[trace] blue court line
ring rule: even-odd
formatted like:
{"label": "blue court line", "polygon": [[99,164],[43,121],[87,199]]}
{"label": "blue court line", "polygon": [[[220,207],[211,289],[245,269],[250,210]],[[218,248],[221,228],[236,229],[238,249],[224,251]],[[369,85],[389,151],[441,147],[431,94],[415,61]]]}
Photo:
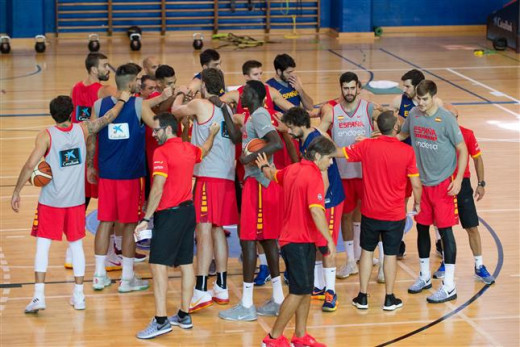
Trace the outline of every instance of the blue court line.
{"label": "blue court line", "polygon": [[48,116],[51,114],[47,113],[40,113],[38,114],[4,114],[0,115],[0,117],[31,117],[44,116]]}
{"label": "blue court line", "polygon": [[[411,332],[389,341],[385,342],[381,344],[377,345],[377,347],[389,345],[400,341],[417,334],[446,320],[461,311],[467,307],[483,295],[492,285],[486,284],[473,296],[467,301],[458,307],[454,310],[434,321],[426,325]],[[493,238],[497,247],[498,259],[497,265],[494,271],[493,276],[497,279],[502,268],[503,264],[504,257],[503,248],[502,244],[498,236],[491,226],[483,219],[479,216],[479,220],[485,227],[489,232]]]}
{"label": "blue court line", "polygon": [[488,102],[453,102],[452,105],[481,105],[500,104],[519,104],[515,101],[490,101]]}
{"label": "blue court line", "polygon": [[372,81],[374,77],[374,73],[363,66],[347,58],[342,55],[331,49],[328,49],[329,52],[352,64],[357,67],[369,73],[369,80],[367,83],[367,84]]}
{"label": "blue court line", "polygon": [[493,103],[490,100],[475,93],[444,78],[438,75],[411,62],[402,58],[395,54],[388,51],[383,48],[380,48],[379,50],[393,57],[414,67],[421,70],[426,72],[431,75],[449,84],[470,94],[480,99],[489,103]]}
{"label": "blue court line", "polygon": [[4,78],[0,78],[0,80],[9,80],[16,79],[20,78],[27,77],[40,73],[42,70],[41,66],[40,65],[36,65],[36,71],[34,71],[30,73],[18,76],[8,77]]}

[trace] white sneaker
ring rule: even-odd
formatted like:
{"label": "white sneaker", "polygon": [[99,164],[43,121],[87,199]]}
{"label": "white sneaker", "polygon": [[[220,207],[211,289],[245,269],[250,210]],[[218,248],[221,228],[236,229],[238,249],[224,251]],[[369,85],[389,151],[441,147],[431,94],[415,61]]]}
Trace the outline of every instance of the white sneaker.
{"label": "white sneaker", "polygon": [[209,291],[203,291],[195,289],[194,290],[194,291],[192,299],[191,298],[189,313],[192,313],[200,310],[207,307],[212,306],[213,302],[212,296]]}
{"label": "white sneaker", "polygon": [[380,265],[378,270],[378,274],[377,281],[379,283],[385,283],[385,278],[383,265]]}
{"label": "white sneaker", "polygon": [[77,293],[78,292],[74,292],[69,302],[76,310],[85,310],[86,306],[85,300],[85,296],[83,292]]}
{"label": "white sneaker", "polygon": [[111,283],[111,279],[105,274],[106,275],[98,275],[94,274],[93,279],[93,285],[92,285],[94,290],[102,290],[106,287],[110,286],[112,282]]}
{"label": "white sneaker", "polygon": [[135,291],[145,290],[149,288],[149,284],[148,281],[140,279],[140,278],[135,275],[132,279],[128,280],[121,279],[119,287],[118,290],[120,293],[126,293],[130,292]]}
{"label": "white sneaker", "polygon": [[228,288],[225,289],[221,288],[215,281],[213,288],[211,292],[212,300],[216,303],[220,305],[225,305],[229,303],[229,297]]}
{"label": "white sneaker", "polygon": [[105,259],[105,269],[107,272],[110,271],[118,271],[122,269],[122,262],[121,257],[116,254],[114,250],[110,251],[109,249],[109,251],[106,258]]}
{"label": "white sneaker", "polygon": [[34,297],[31,301],[26,307],[24,312],[27,313],[36,313],[40,310],[45,310],[46,308],[45,298],[44,296],[40,298]]}
{"label": "white sneaker", "polygon": [[347,263],[347,264],[343,266],[337,271],[336,276],[337,278],[342,279],[348,278],[350,275],[357,274],[359,271],[357,264],[353,261],[352,261]]}

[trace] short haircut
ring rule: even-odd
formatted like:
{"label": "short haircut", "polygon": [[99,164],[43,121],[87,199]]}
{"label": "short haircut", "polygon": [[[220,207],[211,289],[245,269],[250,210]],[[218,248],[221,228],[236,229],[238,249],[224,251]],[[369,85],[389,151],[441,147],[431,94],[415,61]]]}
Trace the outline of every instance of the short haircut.
{"label": "short haircut", "polygon": [[207,69],[203,69],[201,73],[201,79],[205,84],[206,90],[211,94],[215,95],[219,95],[224,88],[224,78],[223,74],[220,70],[213,68],[209,68]]}
{"label": "short haircut", "polygon": [[91,68],[94,67],[98,67],[99,63],[100,60],[105,59],[109,59],[104,54],[100,53],[89,53],[86,58],[85,61],[85,66],[88,73],[90,73]]}
{"label": "short haircut", "polygon": [[141,69],[137,64],[132,63],[128,63],[118,67],[116,71],[116,84],[119,91],[125,89],[128,83],[132,82],[139,73]]}
{"label": "short haircut", "polygon": [[212,49],[205,49],[200,55],[200,62],[201,66],[207,65],[208,64],[212,61],[216,61],[220,59],[220,55],[216,50]]}
{"label": "short haircut", "polygon": [[358,74],[356,74],[352,72],[346,72],[341,75],[339,81],[341,87],[344,83],[350,83],[351,81],[355,81],[357,85],[360,85],[359,79],[357,75]]}
{"label": "short haircut", "polygon": [[401,78],[402,81],[411,80],[411,82],[413,86],[417,86],[421,81],[425,79],[425,78],[424,74],[420,71],[416,69],[412,69],[404,74]]}
{"label": "short haircut", "polygon": [[435,83],[433,81],[429,80],[423,80],[417,85],[416,90],[416,94],[421,97],[426,95],[427,94],[428,94],[432,97],[436,95],[437,93],[437,87]]}
{"label": "short haircut", "polygon": [[243,75],[249,75],[252,69],[255,68],[260,68],[262,67],[262,63],[258,61],[254,60],[247,60],[242,66],[242,71]]}
{"label": "short haircut", "polygon": [[380,132],[384,135],[391,135],[392,132],[395,125],[397,121],[397,117],[395,116],[393,111],[384,111],[378,116],[377,121],[377,125]]}
{"label": "short haircut", "polygon": [[310,117],[308,112],[304,108],[300,107],[291,107],[282,117],[282,122],[286,124],[295,126],[302,127],[310,128]]}
{"label": "short haircut", "polygon": [[295,68],[296,66],[295,62],[293,58],[287,54],[280,54],[275,57],[274,61],[274,65],[275,71],[280,69],[282,73],[288,68],[290,67]]}
{"label": "short haircut", "polygon": [[263,101],[266,96],[266,88],[263,82],[255,80],[251,80],[246,82],[246,84],[249,88],[251,90],[255,92],[258,101]]}
{"label": "short haircut", "polygon": [[336,147],[333,142],[324,136],[319,136],[312,140],[304,155],[304,158],[314,162],[316,153],[318,153],[322,156],[331,155],[336,152]]}
{"label": "short haircut", "polygon": [[165,78],[173,77],[175,76],[175,72],[173,68],[171,66],[167,65],[160,65],[157,69],[155,73],[155,76],[157,80],[161,80]]}
{"label": "short haircut", "polygon": [[177,120],[171,113],[167,112],[163,112],[154,116],[153,119],[159,121],[159,125],[165,129],[166,129],[166,127],[170,126],[172,130],[172,134],[176,135],[177,127],[178,129],[178,124]]}
{"label": "short haircut", "polygon": [[141,78],[141,83],[143,86],[145,82],[149,80],[155,81],[156,80],[155,77],[148,75],[143,75]]}
{"label": "short haircut", "polygon": [[71,97],[64,95],[60,95],[52,100],[49,105],[50,113],[55,122],[60,123],[67,121],[70,117],[74,108]]}

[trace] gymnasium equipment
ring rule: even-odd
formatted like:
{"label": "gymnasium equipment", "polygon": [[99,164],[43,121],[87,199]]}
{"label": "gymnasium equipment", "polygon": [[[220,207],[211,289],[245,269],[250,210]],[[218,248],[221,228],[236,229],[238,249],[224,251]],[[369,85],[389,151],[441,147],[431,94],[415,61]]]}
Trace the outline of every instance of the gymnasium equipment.
{"label": "gymnasium equipment", "polygon": [[503,8],[493,12],[487,17],[487,39],[493,41],[493,47],[497,50],[504,50],[508,47],[515,49],[517,53],[520,53],[520,29],[519,25],[520,21],[520,0],[514,0],[505,5]]}
{"label": "gymnasium equipment", "polygon": [[46,37],[43,35],[36,35],[35,38],[36,43],[35,44],[35,51],[39,53],[44,53],[46,49]]}
{"label": "gymnasium equipment", "polygon": [[10,37],[6,35],[4,36],[0,36],[0,50],[2,54],[7,54],[9,53],[11,49],[10,44]]}
{"label": "gymnasium equipment", "polygon": [[130,36],[130,47],[132,51],[139,51],[141,48],[141,34],[137,33],[132,33]]}
{"label": "gymnasium equipment", "polygon": [[89,38],[88,48],[90,52],[97,52],[100,50],[99,35],[95,34],[91,34],[90,33]]}
{"label": "gymnasium equipment", "polygon": [[201,50],[203,46],[203,35],[199,33],[194,33],[193,36],[193,48],[196,50]]}

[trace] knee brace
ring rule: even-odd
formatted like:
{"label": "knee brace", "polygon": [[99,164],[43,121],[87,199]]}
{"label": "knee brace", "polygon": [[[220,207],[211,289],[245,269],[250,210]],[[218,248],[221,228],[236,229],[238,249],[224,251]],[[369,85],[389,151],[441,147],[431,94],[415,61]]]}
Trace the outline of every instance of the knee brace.
{"label": "knee brace", "polygon": [[418,254],[419,252],[419,258],[430,258],[431,242],[429,232],[429,227],[428,225],[424,225],[417,223],[417,229],[418,233],[417,242]]}
{"label": "knee brace", "polygon": [[456,258],[456,254],[457,250],[456,247],[456,243],[453,232],[451,227],[443,228],[439,229],[439,234],[440,232],[443,247],[444,255],[444,262],[447,264],[455,264]]}

